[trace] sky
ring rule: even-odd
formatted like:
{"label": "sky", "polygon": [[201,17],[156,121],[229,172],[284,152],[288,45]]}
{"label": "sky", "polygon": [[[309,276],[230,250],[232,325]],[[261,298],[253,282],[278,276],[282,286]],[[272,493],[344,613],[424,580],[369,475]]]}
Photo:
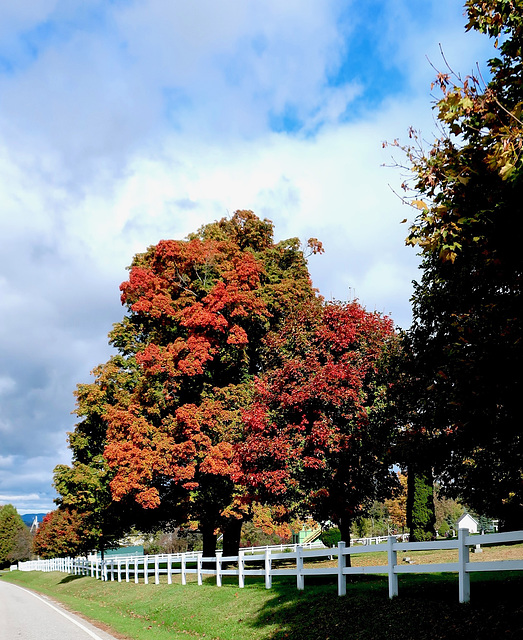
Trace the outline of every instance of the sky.
{"label": "sky", "polygon": [[124,316],[118,293],[133,255],[166,238],[182,239],[200,226],[246,208],[274,222],[276,239],[318,237],[326,252],[308,259],[313,282],[325,299],[358,299],[367,309],[389,314],[398,327],[409,328],[412,281],[418,277],[418,256],[403,243],[414,214],[396,195],[403,178],[401,170],[382,166],[393,164],[390,148],[383,148],[383,141],[408,142],[408,126],[420,129],[429,146],[437,134],[430,83],[443,64],[440,45],[452,67],[466,76],[492,56],[492,45],[484,35],[464,32],[466,21],[460,0],[103,0],[0,0],[0,504],[12,503],[20,513],[50,511],[53,507],[52,468],[70,461],[66,432],[74,429],[75,385],[91,381],[90,370],[111,356],[106,333]]}

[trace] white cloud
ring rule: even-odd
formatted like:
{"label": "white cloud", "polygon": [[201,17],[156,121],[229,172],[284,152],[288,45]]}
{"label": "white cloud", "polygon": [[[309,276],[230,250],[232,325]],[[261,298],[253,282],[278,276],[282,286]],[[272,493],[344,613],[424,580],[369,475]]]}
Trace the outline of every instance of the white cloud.
{"label": "white cloud", "polygon": [[14,465],[15,461],[15,457],[12,455],[8,456],[4,456],[0,455],[0,468],[12,468]]}
{"label": "white cloud", "polygon": [[16,386],[16,382],[12,378],[8,376],[0,376],[0,395],[6,394],[14,390]]}

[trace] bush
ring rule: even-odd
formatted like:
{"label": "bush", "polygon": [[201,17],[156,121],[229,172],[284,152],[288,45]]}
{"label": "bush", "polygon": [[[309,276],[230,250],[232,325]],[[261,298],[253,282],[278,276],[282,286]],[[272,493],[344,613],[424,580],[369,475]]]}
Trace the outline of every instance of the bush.
{"label": "bush", "polygon": [[325,546],[330,548],[336,546],[341,540],[341,535],[340,531],[338,527],[331,527],[321,532],[320,539]]}
{"label": "bush", "polygon": [[410,540],[413,540],[417,542],[430,541],[434,539],[434,534],[425,530],[421,528],[415,528],[410,535]]}

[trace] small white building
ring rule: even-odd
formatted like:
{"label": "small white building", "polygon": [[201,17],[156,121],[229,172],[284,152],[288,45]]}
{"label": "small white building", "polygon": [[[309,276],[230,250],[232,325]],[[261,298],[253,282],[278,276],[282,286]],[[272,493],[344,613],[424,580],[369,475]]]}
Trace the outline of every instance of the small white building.
{"label": "small white building", "polygon": [[458,520],[456,524],[458,529],[468,529],[470,533],[478,533],[478,521],[469,514],[465,512]]}

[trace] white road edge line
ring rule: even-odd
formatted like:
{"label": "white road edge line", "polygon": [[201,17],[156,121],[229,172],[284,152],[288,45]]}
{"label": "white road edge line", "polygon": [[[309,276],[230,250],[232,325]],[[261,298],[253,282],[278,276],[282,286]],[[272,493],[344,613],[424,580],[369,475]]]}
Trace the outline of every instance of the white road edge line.
{"label": "white road edge line", "polygon": [[88,634],[94,640],[103,640],[100,636],[96,634],[79,622],[70,616],[60,609],[51,604],[43,598],[39,596],[33,592],[29,590],[14,584],[9,583],[38,599],[48,606],[80,628]]}

